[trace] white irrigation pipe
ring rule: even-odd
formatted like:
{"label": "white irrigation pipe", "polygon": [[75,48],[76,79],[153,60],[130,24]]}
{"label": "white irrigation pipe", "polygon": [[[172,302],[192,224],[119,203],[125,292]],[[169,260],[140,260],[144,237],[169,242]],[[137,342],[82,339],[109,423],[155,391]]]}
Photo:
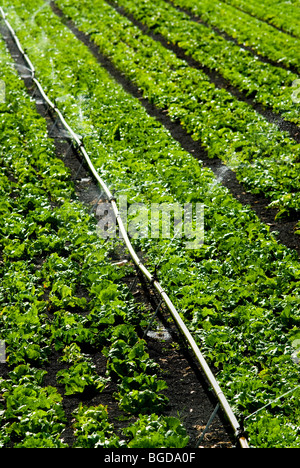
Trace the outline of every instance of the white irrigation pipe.
{"label": "white irrigation pipe", "polygon": [[206,376],[231,424],[242,448],[249,448],[247,440],[241,432],[240,426],[224,394],[194,339],[179,314],[171,300],[160,284],[156,279],[141,262],[132,245],[129,238],[116,203],[116,200],[103,180],[99,175],[85,149],[81,139],[71,128],[67,123],[58,108],[50,100],[44,91],[40,83],[35,77],[35,69],[27,55],[24,51],[13,29],[7,20],[3,10],[0,6],[0,12],[4,21],[14,40],[19,51],[28,65],[34,82],[43,98],[48,105],[58,116],[62,124],[69,134],[80,150],[93,175],[106,194],[108,199],[111,203],[122,236],[133,261],[142,273],[153,285],[166,305],[178,327],[186,339]]}

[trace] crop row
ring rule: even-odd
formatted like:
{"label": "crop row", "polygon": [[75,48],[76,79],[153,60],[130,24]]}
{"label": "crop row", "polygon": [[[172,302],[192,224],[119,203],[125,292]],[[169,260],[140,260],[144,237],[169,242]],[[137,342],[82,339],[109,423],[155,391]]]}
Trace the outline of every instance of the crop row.
{"label": "crop row", "polygon": [[266,0],[262,2],[257,0],[222,0],[225,2],[241,10],[278,28],[297,37],[300,37],[300,11],[297,2],[283,2],[280,0],[276,1],[272,0]]}
{"label": "crop row", "polygon": [[[263,407],[266,403],[298,387],[298,368],[291,358],[293,351],[291,343],[299,337],[299,286],[300,270],[297,255],[277,243],[267,227],[262,224],[248,207],[243,207],[214,179],[213,174],[180,147],[157,121],[149,117],[138,101],[126,93],[97,62],[91,52],[79,42],[43,2],[21,2],[15,0],[6,6],[10,17],[36,68],[36,72],[50,96],[55,99],[77,132],[85,136],[84,141],[95,164],[112,189],[118,194],[127,195],[129,202],[157,203],[170,202],[199,202],[205,204],[205,244],[196,251],[187,250],[182,239],[175,239],[171,245],[169,239],[138,239],[134,241],[136,248],[146,252],[149,269],[160,263],[159,277],[210,362],[218,371],[218,377],[237,413],[246,416]],[[264,447],[299,446],[299,408],[296,390],[288,399],[284,399],[251,417],[247,422],[252,444]],[[106,9],[97,2],[97,14],[104,22]],[[81,6],[73,3],[72,14],[81,13]],[[157,80],[162,73],[163,65],[156,70]],[[116,49],[120,44],[108,35]],[[132,29],[128,23],[128,35],[132,38]],[[95,26],[91,25],[89,32],[95,31]],[[149,49],[149,62],[153,52]],[[113,25],[111,15],[110,32]]]}
{"label": "crop row", "polygon": [[188,15],[179,11],[171,5],[162,0],[144,0],[137,3],[132,0],[118,0],[116,3],[124,8],[128,12],[156,33],[160,34],[168,41],[179,46],[203,66],[218,72],[230,83],[248,96],[255,97],[255,101],[271,108],[276,112],[281,113],[284,119],[300,124],[299,112],[291,97],[292,92],[291,87],[298,75],[284,69],[265,63],[248,51],[241,48],[234,43],[227,40],[203,24],[192,21]]}
{"label": "crop row", "polygon": [[239,101],[225,90],[216,88],[202,71],[188,67],[185,61],[178,59],[174,53],[165,49],[161,44],[146,36],[128,20],[122,16],[102,0],[97,0],[93,9],[90,1],[76,3],[66,0],[56,2],[63,8],[64,12],[72,18],[80,29],[89,33],[102,52],[111,59],[115,66],[132,80],[143,92],[148,99],[160,108],[167,109],[171,118],[179,121],[195,140],[199,140],[208,153],[209,157],[219,157],[237,172],[238,178],[255,193],[264,193],[272,202],[274,206],[279,206],[283,212],[291,208],[299,210],[299,163],[300,145],[291,140],[287,133],[282,132],[274,125],[268,122],[245,103]]}
{"label": "crop row", "polygon": [[[74,413],[75,447],[89,447],[154,446],[184,447],[188,442],[185,430],[177,419],[161,416],[169,399],[162,393],[167,387],[165,382],[157,379],[158,365],[148,357],[145,341],[139,338],[137,332],[143,324],[143,315],[120,280],[124,274],[109,263],[109,254],[115,248],[98,237],[95,223],[86,210],[76,199],[69,173],[62,161],[55,157],[53,143],[47,137],[46,122],[38,114],[13,66],[1,38],[0,47],[1,79],[5,86],[5,101],[0,106],[1,151],[0,190],[0,241],[1,255],[0,318],[1,322],[0,337],[5,343],[9,373],[5,379],[0,379],[0,446],[29,447],[67,447],[63,434],[67,424],[63,396],[80,398],[86,395],[98,395],[114,381],[118,388],[115,397],[129,422],[122,439],[116,434],[107,409],[103,405],[86,407],[81,404]],[[60,370],[56,375],[56,386],[44,384],[53,352],[58,355]],[[93,349],[104,352],[108,363],[99,372],[93,360]],[[152,429],[147,435],[145,429],[148,425]],[[84,354],[84,349],[89,349],[91,354]]]}
{"label": "crop row", "polygon": [[299,71],[299,39],[298,39],[278,30],[271,26],[239,10],[228,4],[215,0],[204,0],[200,3],[193,0],[169,0],[175,5],[183,8],[198,16],[208,24],[229,35],[240,44],[253,49],[260,55],[282,64],[288,68],[293,67]]}

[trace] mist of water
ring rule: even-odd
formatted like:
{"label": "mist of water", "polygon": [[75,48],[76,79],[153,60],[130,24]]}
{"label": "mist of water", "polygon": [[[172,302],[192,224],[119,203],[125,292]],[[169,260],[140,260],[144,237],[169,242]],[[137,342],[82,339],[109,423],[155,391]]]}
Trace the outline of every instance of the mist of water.
{"label": "mist of water", "polygon": [[222,184],[222,183],[226,176],[231,170],[230,168],[226,166],[222,166],[216,171],[215,175],[215,179],[210,185],[210,192],[212,192],[217,185]]}

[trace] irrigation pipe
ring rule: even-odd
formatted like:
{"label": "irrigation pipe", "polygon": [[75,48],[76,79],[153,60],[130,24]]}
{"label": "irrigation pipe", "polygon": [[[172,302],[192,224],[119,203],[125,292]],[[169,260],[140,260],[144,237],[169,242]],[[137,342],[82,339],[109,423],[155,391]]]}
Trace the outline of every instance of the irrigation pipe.
{"label": "irrigation pipe", "polygon": [[179,314],[171,300],[159,282],[148,270],[143,264],[139,258],[132,245],[129,238],[114,197],[104,181],[99,175],[92,162],[85,148],[81,137],[75,133],[67,123],[65,119],[55,104],[51,102],[41,85],[35,76],[35,69],[26,53],[25,53],[15,32],[8,21],[2,7],[0,7],[0,13],[20,53],[25,61],[28,65],[33,80],[45,102],[53,110],[60,120],[62,125],[69,134],[71,139],[83,156],[91,172],[96,180],[104,191],[112,206],[119,228],[120,232],[132,259],[141,272],[155,288],[166,305],[179,329],[186,339],[215,393],[219,402],[228,418],[236,436],[242,448],[249,448],[248,443],[236,418],[231,407],[206,361],[194,339]]}
{"label": "irrigation pipe", "polygon": [[293,393],[298,389],[300,388],[300,385],[280,396],[274,400],[265,405],[256,411],[245,418],[244,421],[245,422],[257,414],[270,406],[275,403],[276,403],[282,399]]}

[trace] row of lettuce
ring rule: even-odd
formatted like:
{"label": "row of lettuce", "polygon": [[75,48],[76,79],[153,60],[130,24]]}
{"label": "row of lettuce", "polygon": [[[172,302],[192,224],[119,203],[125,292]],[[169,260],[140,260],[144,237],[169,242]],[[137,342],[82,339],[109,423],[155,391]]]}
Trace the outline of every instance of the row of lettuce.
{"label": "row of lettuce", "polygon": [[[291,357],[294,351],[292,346],[299,338],[299,289],[300,267],[297,255],[276,242],[268,227],[262,224],[248,207],[241,206],[215,179],[212,172],[185,151],[155,119],[149,117],[140,103],[125,92],[97,62],[96,58],[70,31],[42,0],[35,2],[14,0],[5,6],[10,20],[17,31],[33,62],[38,76],[51,98],[55,99],[76,131],[84,136],[84,141],[95,165],[116,195],[126,196],[130,203],[176,203],[199,202],[205,206],[205,243],[198,250],[187,250],[183,239],[175,239],[170,245],[170,239],[135,239],[136,248],[145,252],[149,269],[160,263],[159,276],[210,363],[215,366],[218,377],[239,418],[250,416],[247,420],[251,443],[259,447],[299,447],[299,368]],[[114,10],[102,2],[69,2],[65,0],[58,3],[82,25],[88,15],[90,23],[88,32],[95,34],[96,41],[118,51],[114,61],[118,65],[128,59],[126,73],[133,70],[137,60],[130,62],[131,49],[126,45],[126,54],[121,54],[121,44],[114,33],[127,34],[126,43],[139,39],[137,49],[142,48],[141,34],[129,22],[121,20],[117,29]],[[157,58],[157,68],[152,70],[151,90],[156,82],[159,90],[167,62],[155,54],[164,54],[169,61],[170,53],[161,48],[148,48],[148,63]],[[253,413],[290,391],[290,398],[283,398],[258,413]],[[177,59],[172,56],[173,72],[169,71],[169,78],[179,73]],[[180,70],[186,80],[190,72],[186,66]],[[165,80],[171,91],[175,90],[170,80]],[[145,88],[148,79],[145,66],[144,80]],[[103,30],[109,14],[109,28]],[[100,21],[95,23],[95,7]],[[144,45],[150,44],[148,39],[142,38]],[[178,99],[175,91],[172,98]]]}
{"label": "row of lettuce", "polygon": [[[67,0],[60,0],[56,3],[74,20],[79,28],[90,35],[105,56],[108,56],[116,67],[138,86],[144,96],[161,109],[167,110],[172,120],[179,121],[191,136],[200,143],[210,158],[221,158],[227,165],[235,170],[239,179],[254,193],[262,193],[271,200],[272,206],[281,208],[280,215],[291,209],[299,209],[299,163],[300,145],[290,138],[288,133],[280,131],[277,126],[256,113],[251,106],[238,100],[226,90],[217,88],[202,71],[189,67],[186,62],[142,32],[103,0],[96,0],[93,8],[90,0],[75,3]],[[34,49],[33,40],[27,44]]]}
{"label": "row of lettuce", "polygon": [[[249,47],[259,55],[275,62],[280,63],[289,69],[294,69],[299,71],[300,64],[299,59],[300,57],[297,20],[294,28],[298,33],[296,38],[287,33],[283,32],[264,22],[243,12],[227,2],[216,0],[204,0],[200,2],[193,0],[169,0],[175,5],[196,15],[211,26],[228,35],[235,40],[238,44]],[[280,6],[280,17],[284,11],[285,6]],[[297,6],[295,9],[295,17],[297,13]]]}
{"label": "row of lettuce", "polygon": [[281,0],[266,0],[262,1],[254,0],[225,0],[225,3],[233,6],[238,9],[272,25],[281,30],[297,37],[300,37],[300,11],[297,2],[285,2]]}
{"label": "row of lettuce", "polygon": [[[1,38],[0,46],[1,82],[5,84],[5,100],[0,106],[1,149],[0,190],[0,245],[1,251],[0,274],[0,340],[5,343],[8,371],[6,377],[0,379],[0,447],[29,448],[68,447],[65,430],[71,423],[67,420],[64,403],[66,397],[82,401],[72,415],[72,426],[76,447],[184,447],[189,439],[179,420],[163,416],[168,400],[164,393],[167,384],[158,378],[159,366],[149,358],[146,343],[136,334],[148,316],[136,304],[120,279],[125,273],[110,264],[109,256],[115,247],[98,238],[95,222],[77,200],[69,172],[61,160],[56,158],[53,143],[47,137],[46,122],[39,115],[14,67]],[[109,390],[111,381],[117,384],[117,391],[114,397],[123,411],[126,427],[122,433],[115,430],[112,418],[106,406],[85,403],[94,396]],[[94,353],[103,350],[108,364],[99,370],[93,359]],[[56,374],[56,384],[47,377],[56,356],[58,356],[54,369],[61,368]]]}
{"label": "row of lettuce", "polygon": [[261,60],[250,52],[219,35],[207,25],[192,21],[188,15],[162,0],[144,0],[137,3],[132,0],[118,0],[116,3],[156,33],[160,34],[168,41],[181,47],[187,54],[199,62],[199,66],[206,67],[219,73],[230,83],[248,96],[254,97],[255,101],[279,113],[288,121],[300,124],[299,111],[292,98],[292,86],[299,76],[279,66],[277,67]]}

